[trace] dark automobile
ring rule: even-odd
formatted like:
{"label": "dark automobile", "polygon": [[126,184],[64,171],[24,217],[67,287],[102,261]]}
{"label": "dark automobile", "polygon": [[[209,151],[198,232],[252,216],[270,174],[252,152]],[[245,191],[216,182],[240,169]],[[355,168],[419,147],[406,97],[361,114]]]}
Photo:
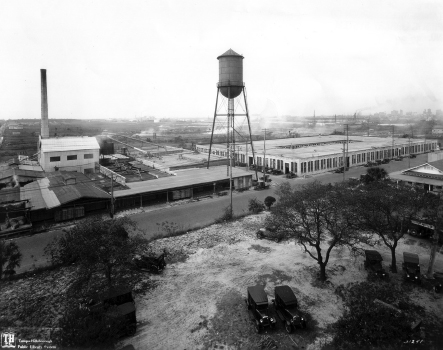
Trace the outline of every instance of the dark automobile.
{"label": "dark automobile", "polygon": [[344,171],[344,167],[341,167],[335,170],[334,169],[334,173],[343,173]]}
{"label": "dark automobile", "polygon": [[404,262],[403,262],[402,266],[404,273],[405,280],[417,283],[421,283],[420,271],[419,256],[416,254],[405,252],[403,252],[403,258]]}
{"label": "dark automobile", "polygon": [[382,160],[377,160],[375,161],[376,165],[380,165],[384,163],[383,162]]}
{"label": "dark automobile", "polygon": [[282,286],[276,286],[274,290],[275,292],[275,298],[273,300],[278,317],[284,322],[287,333],[291,333],[297,328],[306,329],[306,320],[300,312],[298,308],[298,303],[295,295],[290,287],[286,285]]}
{"label": "dark automobile", "polygon": [[434,291],[437,293],[442,293],[443,291],[443,272],[434,272],[433,276],[435,280],[433,282],[434,287]]}
{"label": "dark automobile", "polygon": [[274,175],[282,175],[283,173],[281,170],[275,169],[270,172]]}
{"label": "dark automobile", "polygon": [[267,189],[271,186],[270,185],[263,181],[258,181],[256,185],[254,186],[254,190],[262,190]]}
{"label": "dark automobile", "polygon": [[287,174],[286,173],[286,178],[290,179],[298,177],[297,176],[295,173],[291,172]]}
{"label": "dark automobile", "polygon": [[390,159],[385,158],[385,160],[384,158],[381,162],[381,164],[386,164],[390,163]]}
{"label": "dark automobile", "polygon": [[370,273],[374,273],[377,277],[383,278],[387,278],[388,276],[386,272],[384,270],[381,263],[383,259],[382,258],[379,252],[374,250],[365,250],[365,254],[366,258],[364,265],[365,269],[369,269]]}
{"label": "dark automobile", "polygon": [[393,159],[396,161],[402,161],[403,159],[403,157],[402,156],[398,156]]}
{"label": "dark automobile", "polygon": [[376,163],[374,162],[370,161],[366,163],[363,165],[366,167],[371,167],[376,165]]}
{"label": "dark automobile", "polygon": [[283,239],[285,238],[285,233],[277,229],[277,227],[273,226],[272,227],[262,228],[261,228],[257,231],[256,235],[258,239],[267,239],[272,240],[278,243],[279,242]]}
{"label": "dark automobile", "polygon": [[248,309],[252,312],[255,322],[255,328],[257,333],[260,333],[263,329],[268,327],[272,329],[275,328],[276,323],[276,319],[271,316],[269,312],[267,295],[264,290],[263,286],[255,285],[257,286],[248,287],[247,290],[248,295],[247,298],[247,303]]}
{"label": "dark automobile", "polygon": [[416,155],[415,154],[411,154],[410,153],[409,158],[416,158]]}
{"label": "dark automobile", "polygon": [[132,291],[128,288],[123,286],[112,288],[105,292],[101,293],[97,292],[88,297],[81,299],[80,302],[79,307],[87,310],[91,313],[97,312],[103,310],[105,310],[107,316],[115,322],[118,322],[118,329],[119,335],[131,335],[135,333],[137,320],[136,319],[136,312],[134,300],[132,295]]}
{"label": "dark automobile", "polygon": [[138,268],[142,270],[147,270],[156,273],[160,273],[166,266],[165,258],[166,254],[166,250],[161,253],[157,253],[150,255],[135,255],[132,259],[132,263]]}

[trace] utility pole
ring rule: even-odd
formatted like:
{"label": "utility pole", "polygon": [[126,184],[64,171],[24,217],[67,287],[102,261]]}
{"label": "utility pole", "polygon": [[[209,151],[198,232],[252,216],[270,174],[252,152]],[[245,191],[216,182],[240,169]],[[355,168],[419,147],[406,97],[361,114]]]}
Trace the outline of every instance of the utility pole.
{"label": "utility pole", "polygon": [[438,247],[439,233],[439,222],[440,214],[441,194],[441,190],[437,193],[439,193],[439,197],[436,216],[434,224],[434,232],[432,238],[432,244],[431,248],[430,259],[428,269],[426,275],[427,279],[433,279],[433,270],[437,251]]}
{"label": "utility pole", "polygon": [[396,126],[392,125],[392,144],[391,159],[395,158],[394,157],[394,133],[395,127]]}
{"label": "utility pole", "polygon": [[369,137],[370,130],[369,117],[367,123],[368,123],[368,127],[367,136]]}
{"label": "utility pole", "polygon": [[345,142],[343,142],[343,183],[345,180],[345,172],[344,168],[345,169],[344,165],[345,163],[344,164],[345,160]]}
{"label": "utility pole", "polygon": [[349,145],[348,130],[349,125],[348,124],[344,124],[346,125],[346,159],[345,157],[343,161],[344,165],[344,172],[346,171],[347,163],[348,151]]}
{"label": "utility pole", "polygon": [[247,142],[245,144],[246,149],[245,153],[245,157],[246,169],[244,170],[248,171],[249,167],[248,151]]}
{"label": "utility pole", "polygon": [[264,148],[263,165],[263,177],[266,185],[266,135],[267,129],[262,129],[263,132],[264,130]]}
{"label": "utility pole", "polygon": [[111,172],[111,204],[110,213],[110,217],[113,218],[114,214],[114,196],[113,179],[113,175]]}

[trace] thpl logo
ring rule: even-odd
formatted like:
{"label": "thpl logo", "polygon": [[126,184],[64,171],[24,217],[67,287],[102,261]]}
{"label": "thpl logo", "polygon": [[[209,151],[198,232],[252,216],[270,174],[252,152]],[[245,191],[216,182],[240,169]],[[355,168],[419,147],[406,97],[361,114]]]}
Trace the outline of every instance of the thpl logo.
{"label": "thpl logo", "polygon": [[16,337],[15,333],[9,332],[5,333],[1,333],[1,348],[16,348]]}

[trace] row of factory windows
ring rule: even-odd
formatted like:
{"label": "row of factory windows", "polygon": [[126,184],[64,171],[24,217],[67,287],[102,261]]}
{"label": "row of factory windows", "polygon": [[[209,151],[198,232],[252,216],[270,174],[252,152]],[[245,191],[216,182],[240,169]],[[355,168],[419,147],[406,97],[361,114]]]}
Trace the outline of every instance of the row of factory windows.
{"label": "row of factory windows", "polygon": [[[405,147],[368,152],[357,154],[352,154],[351,157],[347,157],[347,167],[353,165],[364,163],[371,161],[385,159],[389,159],[393,157],[400,156],[407,154],[423,152],[432,150],[436,148],[436,143],[429,144],[413,145],[409,147]],[[313,172],[325,169],[332,169],[343,166],[343,157],[337,157],[312,161],[310,161],[301,163],[301,173]]]}
{"label": "row of factory windows", "polygon": [[[348,166],[358,164],[365,163],[369,161],[379,160],[407,154],[424,152],[436,149],[436,143],[426,143],[390,149],[354,154],[348,160]],[[330,157],[332,158],[322,159],[301,163],[301,173],[312,172],[328,169],[332,169],[343,166],[343,157]],[[266,158],[266,167],[269,167],[280,170],[284,170],[283,160]],[[246,156],[243,154],[235,154],[235,158],[240,160],[241,162],[246,163]],[[227,152],[225,151],[214,150],[212,153],[221,156],[227,156]],[[295,173],[297,172],[297,162],[291,162],[291,171]],[[257,157],[257,166],[263,166],[263,158],[258,156]],[[208,149],[199,149],[203,152],[208,152]]]}
{"label": "row of factory windows", "polygon": [[[61,161],[61,157],[59,156],[53,156],[55,157],[50,157],[50,162],[56,162]],[[77,155],[68,155],[67,158],[68,161],[73,160],[78,160]],[[93,158],[93,154],[84,154],[84,159],[91,159]]]}

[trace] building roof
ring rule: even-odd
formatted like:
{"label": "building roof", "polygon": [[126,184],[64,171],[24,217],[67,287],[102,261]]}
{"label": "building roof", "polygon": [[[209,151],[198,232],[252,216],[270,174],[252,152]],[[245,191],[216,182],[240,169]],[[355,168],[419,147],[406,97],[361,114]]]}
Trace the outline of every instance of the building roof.
{"label": "building roof", "polygon": [[[71,202],[83,198],[109,199],[110,195],[106,192],[96,187],[92,184],[90,179],[83,174],[75,172],[60,172],[58,173],[50,173],[48,177],[41,179],[26,185],[20,190],[20,198],[23,200],[27,199],[31,202],[32,210],[43,209],[51,209]],[[67,185],[65,181],[76,177],[76,183]]]}
{"label": "building roof", "polygon": [[11,168],[1,171],[0,172],[0,181],[4,179],[7,179],[15,175],[19,177],[19,181],[24,179],[22,178],[42,178],[45,176],[43,171],[26,170],[22,169],[12,168]]}
{"label": "building roof", "polygon": [[[340,135],[326,135],[320,136],[266,140],[266,155],[270,156],[297,159],[319,157],[323,157],[335,155],[341,156],[343,152],[343,142],[346,142],[346,136]],[[350,155],[354,152],[367,152],[372,150],[376,151],[382,148],[392,148],[392,138],[357,136],[349,136],[348,151]],[[256,156],[263,157],[264,141],[253,141],[254,148]],[[405,138],[394,138],[394,146],[399,147],[407,147],[409,144],[409,139]],[[222,144],[214,144],[212,149],[226,149],[226,145]],[[413,145],[416,143],[426,141],[423,139],[413,139],[410,144]],[[209,144],[204,145],[197,145],[197,147],[207,147],[209,150]],[[245,152],[245,146],[241,146],[240,152]],[[428,142],[437,141],[432,139],[427,139]]]}
{"label": "building roof", "polygon": [[436,186],[443,186],[443,160],[438,161],[426,163],[404,170],[393,172],[389,174],[390,178],[395,180],[407,182],[411,182],[424,184]]}
{"label": "building roof", "polygon": [[[156,192],[168,190],[172,190],[185,187],[189,187],[202,184],[210,184],[218,181],[227,180],[230,178],[226,174],[226,167],[214,167],[209,169],[203,168],[195,168],[177,171],[176,172],[177,176],[170,176],[157,179],[139,182],[129,183],[125,184],[131,189],[123,190],[118,190],[113,194],[116,198],[134,194],[137,194],[149,192]],[[232,177],[235,178],[246,176],[251,176],[253,174],[237,168],[232,168]]]}
{"label": "building roof", "polygon": [[20,188],[18,187],[14,187],[16,188],[9,188],[0,190],[0,203],[4,203],[15,202],[20,201]]}
{"label": "building roof", "polygon": [[20,199],[23,200],[29,200],[31,206],[31,210],[35,210],[42,209],[46,208],[46,204],[41,192],[40,186],[38,181],[34,181],[20,188]]}
{"label": "building roof", "polygon": [[219,59],[221,57],[232,56],[236,56],[244,58],[242,55],[240,55],[231,49],[230,49],[221,55],[216,58]]}
{"label": "building roof", "polygon": [[101,149],[95,137],[64,137],[62,138],[55,138],[41,139],[41,152],[46,153],[46,152],[69,151],[84,150],[97,149]]}

